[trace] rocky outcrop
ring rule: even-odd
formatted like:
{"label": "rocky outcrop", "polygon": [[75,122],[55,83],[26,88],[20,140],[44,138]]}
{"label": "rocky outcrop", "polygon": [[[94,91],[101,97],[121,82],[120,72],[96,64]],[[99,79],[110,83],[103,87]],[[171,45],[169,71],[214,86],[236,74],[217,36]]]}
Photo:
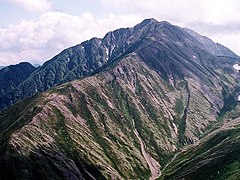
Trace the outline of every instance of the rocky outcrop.
{"label": "rocky outcrop", "polygon": [[[204,75],[207,71],[199,71],[198,67],[200,64],[205,65],[209,64],[208,59],[212,59],[215,55],[228,56],[234,58],[238,59],[238,56],[228,49],[215,43],[209,39],[189,30],[172,25],[167,22],[159,22],[153,19],[147,19],[132,28],[122,28],[108,33],[102,38],[94,38],[77,45],[64,50],[59,54],[54,57],[35,70],[32,75],[12,88],[3,90],[0,95],[0,111],[20,100],[46,90],[57,85],[94,74],[99,72],[113,62],[126,55],[138,51],[140,54],[144,46],[144,51],[148,53],[141,55],[149,57],[147,63],[152,63],[148,65],[156,65],[158,73],[159,72],[164,76],[171,77],[171,71],[174,71],[175,78],[181,78],[184,74],[197,73]],[[185,63],[181,65],[176,66],[173,64],[184,60]],[[187,71],[182,72],[184,66]],[[153,61],[151,61],[152,58],[158,61]],[[172,59],[168,63],[167,59]],[[206,59],[202,63],[201,59]],[[166,61],[165,64],[161,61]],[[157,59],[163,59],[160,61]]]}
{"label": "rocky outcrop", "polygon": [[[31,171],[35,166],[39,167],[43,177],[62,177],[66,179],[83,177],[88,178],[100,176],[107,178],[147,178],[154,179],[160,175],[159,167],[171,160],[170,155],[178,150],[180,143],[186,144],[193,143],[199,138],[198,133],[202,134],[206,131],[205,126],[199,129],[198,121],[189,117],[203,118],[198,114],[190,115],[191,111],[204,112],[206,106],[205,113],[209,113],[213,117],[217,116],[215,111],[211,110],[212,99],[206,99],[207,94],[203,95],[201,86],[197,86],[189,79],[171,83],[165,80],[151,67],[145,63],[146,59],[142,59],[139,55],[133,53],[108,69],[94,76],[79,80],[56,87],[35,98],[28,100],[32,103],[17,104],[1,114],[1,127],[5,126],[6,133],[1,135],[2,143],[7,142],[2,148],[2,162],[17,164],[15,175],[24,177],[27,173],[30,178],[36,177],[38,172]],[[11,110],[19,106],[23,108],[11,118],[14,123],[6,125],[7,118]],[[12,172],[13,164],[4,167],[2,163],[2,176],[9,176],[5,172]],[[176,117],[184,118],[185,128],[182,132],[181,121]],[[217,119],[205,119],[206,127]],[[196,107],[196,102],[192,102],[191,98],[198,98],[199,103]],[[50,174],[42,172],[46,168],[51,168]],[[186,140],[180,141],[180,132]],[[23,167],[19,164],[29,164]],[[65,162],[60,166],[59,161]],[[218,87],[212,86],[213,90]],[[196,126],[190,125],[195,122]],[[194,138],[193,142],[190,138]]]}
{"label": "rocky outcrop", "polygon": [[[147,179],[195,177],[194,172],[200,173],[209,165],[210,167],[218,162],[218,157],[223,155],[225,146],[228,152],[231,148],[231,141],[222,146],[220,141],[215,144],[220,147],[220,151],[214,151],[215,146],[214,141],[215,135],[224,132],[220,127],[230,130],[230,124],[226,123],[231,119],[236,119],[240,111],[234,98],[239,90],[238,84],[236,80],[237,74],[231,67],[240,60],[230,57],[218,57],[198,46],[199,42],[180,28],[165,22],[159,23],[155,20],[151,19],[144,21],[133,28],[123,29],[108,33],[105,38],[88,41],[64,51],[33,73],[30,77],[41,77],[37,72],[47,72],[47,68],[57,71],[56,67],[61,67],[61,63],[69,66],[68,62],[79,61],[86,63],[82,66],[76,63],[73,67],[82,72],[81,66],[91,75],[87,77],[60,85],[19,102],[0,113],[0,155],[0,179],[6,179],[27,178],[32,179],[62,179]],[[54,76],[46,82],[53,83],[49,87],[65,81],[63,77],[67,77],[70,72],[64,68],[62,76]],[[87,54],[83,60],[81,55],[83,51]],[[212,148],[215,156],[207,151]],[[231,139],[236,140],[235,132]],[[191,172],[190,167],[194,167],[196,169]],[[30,83],[29,78],[23,83]],[[233,122],[233,130],[237,127]],[[108,45],[108,50],[102,48]],[[52,63],[58,65],[52,67]],[[44,78],[50,77],[45,74]]]}

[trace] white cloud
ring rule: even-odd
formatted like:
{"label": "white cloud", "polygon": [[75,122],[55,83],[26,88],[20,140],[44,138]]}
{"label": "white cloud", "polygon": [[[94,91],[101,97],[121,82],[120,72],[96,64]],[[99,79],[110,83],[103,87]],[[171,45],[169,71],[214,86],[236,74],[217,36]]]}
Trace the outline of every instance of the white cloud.
{"label": "white cloud", "polygon": [[5,65],[14,64],[20,61],[30,61],[34,63],[41,63],[49,59],[67,47],[78,44],[93,37],[103,37],[107,32],[111,30],[115,30],[116,28],[133,26],[142,20],[141,16],[133,15],[117,16],[111,13],[107,18],[103,19],[96,19],[93,15],[89,13],[85,13],[80,16],[74,16],[63,13],[57,12],[49,12],[42,15],[37,22],[29,21],[23,21],[19,24],[11,25],[6,28],[0,28],[0,65]]}
{"label": "white cloud", "polygon": [[166,0],[152,0],[147,2],[144,0],[99,0],[105,7],[99,7],[100,11],[103,9],[108,12],[115,12],[110,14],[105,18],[99,18],[90,13],[84,13],[80,16],[75,16],[64,13],[56,12],[49,12],[51,5],[48,0],[37,0],[33,1],[23,0],[7,0],[24,7],[29,10],[40,11],[44,12],[37,21],[22,21],[21,23],[10,25],[5,28],[0,28],[0,65],[4,65],[13,64],[22,61],[42,62],[51,58],[65,48],[82,42],[93,37],[103,37],[108,31],[123,27],[130,27],[140,22],[145,18],[153,17],[160,21],[165,20],[170,21],[170,23],[188,27],[199,32],[228,47],[240,55],[240,46],[238,42],[240,38],[240,29],[238,28],[240,23],[240,12],[238,9],[240,5],[240,0],[197,0],[193,1],[187,0],[180,0],[176,1]]}
{"label": "white cloud", "polygon": [[212,34],[211,37],[215,42],[218,42],[222,44],[230,49],[238,55],[240,55],[240,45],[239,41],[240,37],[240,29],[239,32],[233,33],[225,33],[215,34],[217,35]]}
{"label": "white cloud", "polygon": [[24,8],[29,11],[36,12],[46,12],[51,10],[52,9],[51,4],[47,1],[49,0],[8,0],[8,1],[17,5]]}
{"label": "white cloud", "polygon": [[135,13],[145,18],[149,17],[153,17],[160,21],[165,20],[170,21],[170,23],[190,28],[199,32],[228,47],[236,53],[240,55],[240,46],[238,41],[240,38],[240,27],[239,29],[240,21],[240,0],[193,0],[153,0],[146,2],[146,0],[99,0],[106,8],[123,13]]}
{"label": "white cloud", "polygon": [[240,20],[240,10],[239,12],[240,0],[193,0],[195,1],[189,0],[153,0],[146,2],[146,0],[99,0],[107,7],[117,9],[120,11],[131,13],[140,13],[143,17],[150,16],[155,17],[160,20],[164,19],[172,21],[174,23],[180,23],[185,24],[190,23],[196,21],[201,21],[211,23],[220,24],[225,23],[231,21]]}

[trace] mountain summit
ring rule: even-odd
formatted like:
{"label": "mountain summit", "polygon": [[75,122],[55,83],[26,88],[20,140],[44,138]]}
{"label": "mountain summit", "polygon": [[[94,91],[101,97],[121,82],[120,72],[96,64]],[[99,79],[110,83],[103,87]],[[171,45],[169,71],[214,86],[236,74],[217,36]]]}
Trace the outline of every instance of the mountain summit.
{"label": "mountain summit", "polygon": [[1,94],[1,105],[2,109],[14,102],[19,101],[0,113],[0,153],[0,179],[97,179],[179,179],[183,178],[191,179],[211,177],[216,178],[225,176],[230,172],[235,171],[235,164],[240,163],[238,130],[239,120],[238,115],[240,111],[237,102],[237,97],[239,92],[238,73],[231,67],[239,62],[238,56],[228,49],[190,30],[152,19],[147,19],[132,28],[122,28],[108,33],[101,39],[95,38],[65,50],[38,68],[23,82],[19,86]]}
{"label": "mountain summit", "polygon": [[[160,22],[154,19],[146,19],[141,23],[132,28],[123,28],[107,33],[103,39],[98,38],[94,38],[90,40],[65,50],[51,59],[35,70],[31,76],[30,76],[23,82],[16,87],[12,87],[0,94],[0,110],[5,108],[20,100],[46,90],[54,86],[73,80],[88,76],[97,72],[112,63],[112,62],[125,55],[140,49],[142,46],[146,46],[150,43],[154,44],[158,43],[163,52],[168,50],[177,52],[185,47],[184,51],[188,51],[187,47],[188,45],[190,51],[193,48],[205,51],[215,56],[224,56],[234,58],[238,58],[238,56],[228,49],[220,45],[215,43],[209,39],[198,34],[190,30],[172,25],[166,21]],[[192,51],[189,55],[193,56]],[[170,48],[177,48],[174,50]]]}

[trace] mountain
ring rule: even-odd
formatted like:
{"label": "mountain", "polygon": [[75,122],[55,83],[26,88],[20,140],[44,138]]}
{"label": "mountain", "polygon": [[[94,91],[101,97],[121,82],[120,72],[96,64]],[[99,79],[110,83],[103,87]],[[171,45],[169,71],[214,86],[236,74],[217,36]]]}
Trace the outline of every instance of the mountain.
{"label": "mountain", "polygon": [[191,35],[201,43],[202,43],[203,47],[202,48],[208,51],[213,54],[217,55],[218,56],[224,56],[236,58],[240,58],[237,55],[227,48],[222,45],[218,43],[215,43],[210,39],[204,36],[202,36],[196,32],[187,28],[184,28],[185,31]]}
{"label": "mountain", "polygon": [[189,147],[183,148],[180,152],[176,153],[171,161],[163,167],[162,175],[160,179],[201,179],[222,179],[239,179],[240,171],[239,165],[240,161],[239,150],[240,147],[239,132],[240,134],[239,127],[240,120],[239,117],[235,119],[223,124],[222,126],[207,135],[203,138],[197,143]]}
{"label": "mountain", "polygon": [[7,91],[10,91],[17,87],[24,81],[28,78],[35,69],[35,67],[31,65],[32,64],[25,62],[23,62],[16,65],[12,65],[5,67],[4,68],[0,70],[0,93],[3,93]]}
{"label": "mountain", "polygon": [[3,67],[4,69],[4,66],[0,66],[0,71]]}
{"label": "mountain", "polygon": [[[157,33],[155,41],[165,43],[168,41],[179,41],[180,38],[185,40],[181,42],[183,46],[188,46],[189,43],[199,49],[204,50],[214,55],[218,55],[238,59],[238,56],[225,47],[216,44],[212,41],[193,32],[185,28],[181,28],[170,24],[167,22],[159,22],[154,19],[148,19],[132,28],[122,28],[106,34],[104,38],[93,38],[78,45],[66,49],[45,63],[40,67],[27,79],[17,87],[9,91],[6,91],[0,94],[0,110],[5,108],[20,100],[46,90],[57,85],[94,74],[110,64],[119,58],[131,52],[134,52],[138,45],[145,42],[140,42],[147,36],[151,37],[151,34]],[[153,38],[150,42],[148,38],[147,43],[154,42]],[[217,47],[220,47],[225,50],[220,51]],[[176,48],[181,44],[175,44]],[[161,46],[165,49],[168,47]],[[169,37],[169,40],[165,39]],[[215,48],[208,48],[213,47]]]}
{"label": "mountain", "polygon": [[235,64],[240,62],[238,56],[229,55],[231,51],[223,51],[219,54],[211,48],[205,48],[204,42],[195,37],[185,29],[172,25],[167,22],[159,22],[153,19],[148,19],[132,28],[120,29],[109,33],[102,39],[95,38],[63,51],[52,59],[34,71],[18,88],[28,87],[22,92],[31,91],[32,83],[38,91],[44,91],[14,104],[0,113],[0,179],[154,179],[158,178],[163,179],[205,179],[211,177],[222,178],[239,173],[239,115],[240,111],[237,99],[240,89],[238,81],[238,73],[231,67]]}

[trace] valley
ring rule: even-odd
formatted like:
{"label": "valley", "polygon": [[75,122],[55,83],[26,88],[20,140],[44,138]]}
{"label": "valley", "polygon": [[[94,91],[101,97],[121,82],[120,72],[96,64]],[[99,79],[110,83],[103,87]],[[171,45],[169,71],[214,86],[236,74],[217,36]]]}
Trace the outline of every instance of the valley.
{"label": "valley", "polygon": [[[0,179],[147,179],[151,180],[160,179],[229,179],[240,174],[238,166],[240,162],[239,149],[240,106],[238,100],[240,89],[238,73],[232,66],[240,63],[240,58],[230,50],[191,30],[173,25],[165,21],[159,22],[154,19],[147,19],[131,28],[122,28],[108,33],[102,38],[95,38],[64,50],[38,68],[30,68],[29,74],[14,82],[11,88],[3,89],[0,95]],[[0,71],[1,82],[10,82],[4,80],[5,72]]]}

